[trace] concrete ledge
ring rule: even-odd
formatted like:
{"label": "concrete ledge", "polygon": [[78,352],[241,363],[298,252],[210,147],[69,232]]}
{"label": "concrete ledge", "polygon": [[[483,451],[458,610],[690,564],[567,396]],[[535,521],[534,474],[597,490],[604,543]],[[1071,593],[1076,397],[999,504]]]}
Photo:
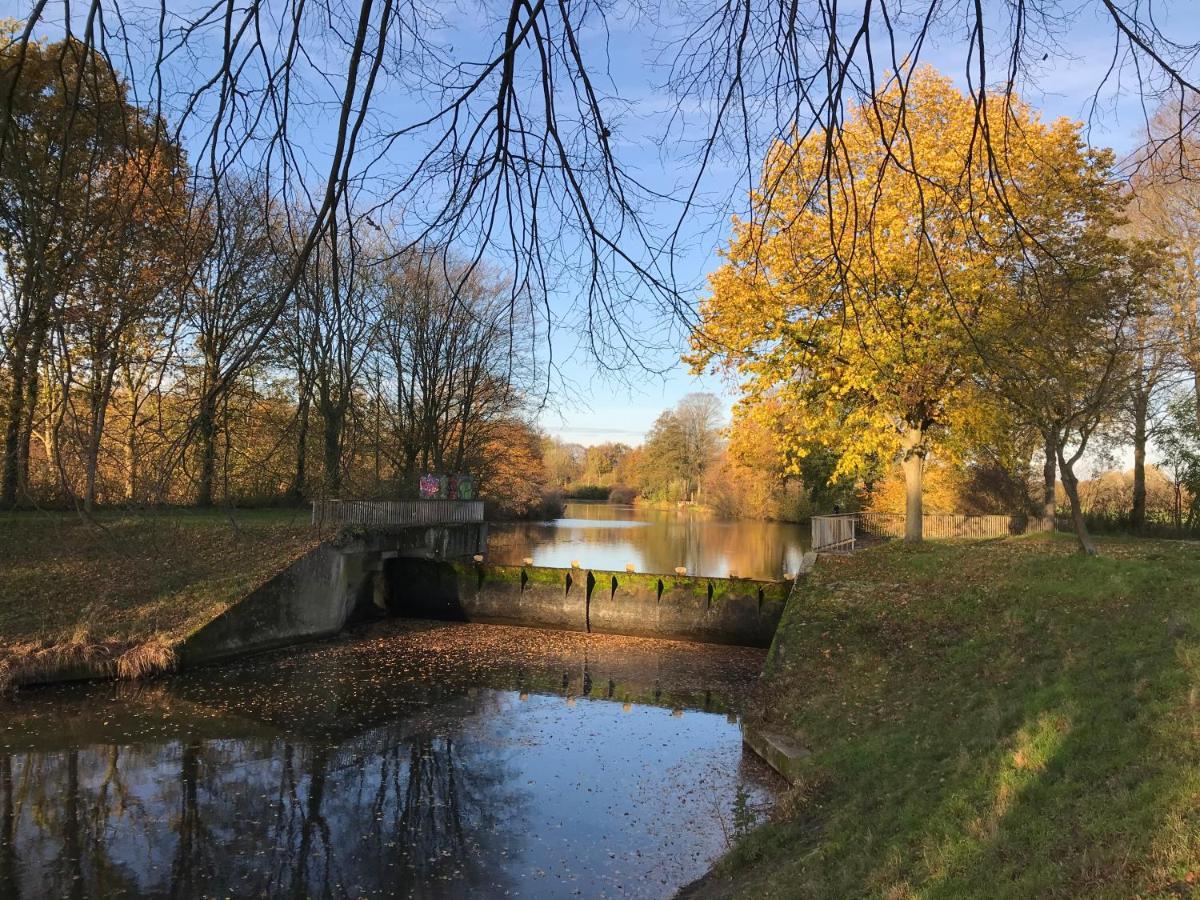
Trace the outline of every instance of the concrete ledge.
{"label": "concrete ledge", "polygon": [[363,563],[356,556],[324,543],[302,557],[281,573],[265,583],[188,638],[181,647],[180,658],[182,665],[194,665],[271,649],[298,641],[330,636],[339,632],[346,623],[364,579]]}
{"label": "concrete ledge", "polygon": [[811,751],[792,739],[773,732],[764,731],[749,723],[743,723],[743,740],[745,745],[765,761],[789,782],[793,783],[800,777],[805,760],[811,755]]}
{"label": "concrete ledge", "polygon": [[700,642],[769,647],[793,585],[788,582],[450,562],[441,556],[455,541],[473,550],[484,534],[481,529],[461,528],[343,529],[334,540],[323,543],[200,629],[179,647],[179,664],[184,668],[335,635],[351,622],[385,614],[674,639]]}
{"label": "concrete ledge", "polygon": [[403,616],[444,618],[453,620],[765,647],[770,645],[792,586],[790,582],[632,573],[614,571],[453,563],[432,563],[397,558],[387,574],[390,611]]}

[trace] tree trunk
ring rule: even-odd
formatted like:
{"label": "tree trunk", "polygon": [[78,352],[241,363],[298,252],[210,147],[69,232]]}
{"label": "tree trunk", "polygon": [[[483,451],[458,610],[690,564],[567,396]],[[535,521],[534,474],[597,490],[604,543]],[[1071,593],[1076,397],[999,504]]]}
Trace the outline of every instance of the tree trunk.
{"label": "tree trunk", "polygon": [[1195,402],[1197,425],[1200,425],[1200,366],[1199,364],[1193,373],[1193,390]]}
{"label": "tree trunk", "polygon": [[17,458],[17,484],[18,490],[28,491],[32,436],[40,389],[40,373],[39,368],[46,336],[44,330],[35,334],[26,362],[28,369],[25,381],[25,394],[22,423],[21,421]]}
{"label": "tree trunk", "polygon": [[905,541],[912,543],[922,542],[923,536],[923,471],[926,450],[923,439],[923,430],[919,428],[910,428],[904,435],[902,447],[902,463],[906,487],[906,506]]}
{"label": "tree trunk", "polygon": [[1069,463],[1064,457],[1060,448],[1058,452],[1061,479],[1070,502],[1073,528],[1079,544],[1079,551],[1090,556],[1098,555],[1098,551],[1087,529],[1082,511],[1078,488],[1078,480],[1073,471],[1073,463]]}
{"label": "tree trunk", "polygon": [[98,452],[95,446],[96,442],[95,438],[89,438],[85,468],[85,485],[83,503],[85,511],[92,512],[95,504],[98,461]]}
{"label": "tree trunk", "polygon": [[16,504],[19,478],[19,454],[21,423],[24,419],[23,408],[25,393],[24,383],[25,367],[25,360],[19,357],[13,359],[11,368],[12,378],[9,400],[9,416],[5,430],[4,461],[2,479],[0,483],[0,505],[11,507]]}
{"label": "tree trunk", "polygon": [[342,414],[335,410],[322,410],[325,422],[324,433],[324,472],[327,496],[338,497],[341,489],[341,457],[340,453],[341,447]]}
{"label": "tree trunk", "polygon": [[99,458],[106,422],[107,402],[102,388],[94,388],[91,403],[92,424],[86,449],[86,475],[84,499],[84,509],[90,513],[94,508],[96,500]]}
{"label": "tree trunk", "polygon": [[1043,517],[1046,521],[1048,530],[1052,533],[1055,529],[1055,521],[1057,510],[1056,483],[1057,479],[1057,449],[1053,437],[1047,437],[1045,441],[1043,475]]}
{"label": "tree trunk", "polygon": [[126,500],[131,503],[136,503],[138,483],[136,431],[135,424],[131,422],[125,445],[126,467]]}
{"label": "tree trunk", "polygon": [[307,392],[302,390],[300,395],[297,413],[297,423],[296,461],[293,482],[289,493],[293,500],[298,503],[304,499],[306,472],[307,435],[308,430],[310,405]]}
{"label": "tree trunk", "polygon": [[1133,476],[1133,492],[1131,516],[1131,526],[1135,532],[1140,532],[1144,527],[1146,516],[1146,459],[1148,404],[1148,398],[1140,393],[1135,395],[1133,406],[1134,419],[1133,442],[1134,455]]}
{"label": "tree trunk", "polygon": [[215,401],[207,391],[201,397],[197,420],[197,429],[199,437],[199,480],[196,504],[201,507],[211,507],[214,499],[216,424]]}

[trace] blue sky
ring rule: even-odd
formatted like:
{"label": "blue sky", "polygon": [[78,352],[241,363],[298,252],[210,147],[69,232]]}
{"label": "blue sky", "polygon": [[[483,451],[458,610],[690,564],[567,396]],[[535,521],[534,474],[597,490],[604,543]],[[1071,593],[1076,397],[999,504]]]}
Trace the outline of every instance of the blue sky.
{"label": "blue sky", "polygon": [[[1112,59],[1112,25],[1093,13],[1085,13],[1075,20],[1069,34],[1060,37],[1067,58],[1051,56],[1034,80],[1021,84],[1020,94],[1049,118],[1064,116],[1089,123],[1092,144],[1114,148],[1119,155],[1134,148],[1145,123],[1140,96],[1125,83],[1105,92],[1096,111],[1091,110],[1092,97]],[[736,388],[713,376],[693,377],[680,361],[665,374],[639,377],[633,386],[597,375],[586,356],[576,354],[565,370],[581,387],[576,400],[543,413],[541,423],[548,432],[566,440],[587,444],[616,440],[639,443],[660,412],[691,391],[711,391],[731,405],[736,397]],[[655,49],[646,29],[634,27],[622,32],[617,42],[614,88],[622,97],[642,97],[649,106],[662,105],[655,87],[661,76],[648,62]],[[684,279],[700,286],[694,297],[702,296],[704,276],[720,263],[715,252],[725,236],[727,218],[697,217],[690,251],[680,260]],[[922,57],[966,87],[962,74],[965,62],[963,39],[950,22]],[[1200,16],[1193,2],[1155,3],[1155,12],[1179,42],[1200,41]],[[664,160],[653,146],[631,147],[647,171],[670,169],[671,158]],[[740,172],[718,170],[708,186],[715,197],[739,182]],[[737,193],[737,205],[744,199],[744,190]],[[685,348],[681,338],[676,349],[681,353]]]}
{"label": "blue sky", "polygon": [[[579,344],[573,318],[579,286],[570,272],[563,272],[559,292],[550,298],[555,321],[548,336],[557,364],[548,404],[540,413],[540,424],[549,434],[586,444],[608,441],[640,442],[659,413],[690,391],[712,391],[731,404],[737,391],[714,377],[692,377],[678,358],[685,344],[678,325],[641,311],[633,323],[635,330],[661,346],[651,361],[663,374],[628,369],[616,376],[604,374]],[[665,121],[675,110],[662,86],[666,74],[655,63],[664,41],[678,33],[670,25],[630,13],[622,16],[617,2],[603,29],[593,23],[583,31],[584,55],[595,63],[609,57],[607,72],[596,87],[611,96],[615,146],[622,162],[656,190],[678,191],[691,172],[685,140],[700,136],[684,127],[664,139]],[[1052,117],[1090,118],[1092,143],[1125,151],[1134,146],[1144,118],[1138,94],[1114,84],[1096,113],[1089,116],[1089,100],[1110,63],[1113,27],[1098,16],[1099,3],[1082,3],[1068,33],[1057,36],[1064,53],[1053,53],[1041,72],[1018,86],[1025,99]],[[702,295],[705,277],[717,264],[716,252],[728,230],[729,215],[745,206],[745,172],[734,158],[711,166],[701,197],[704,207],[688,220],[675,270],[680,283],[691,286],[689,297],[694,303]],[[455,59],[489,59],[503,5],[451,0],[437,7],[446,20],[439,35],[452,45]],[[965,30],[946,19],[921,57],[960,81],[965,63]],[[330,106],[325,102],[307,105],[301,147],[316,174],[321,172],[329,138]],[[1191,0],[1158,0],[1152,8],[1178,42],[1200,41],[1200,19]],[[377,100],[378,111],[396,124],[422,117],[429,106],[399,81],[387,86]],[[337,60],[342,47],[336,35],[328,32],[313,47],[317,59]],[[153,47],[133,42],[128,68],[136,69],[152,59]],[[31,4],[0,0],[0,16],[23,17]],[[397,167],[414,158],[421,145],[392,147]],[[121,6],[132,17],[153,15],[152,7],[129,3]],[[675,220],[666,207],[649,212],[660,228]],[[183,66],[173,74],[179,84],[196,80],[196,69]],[[687,109],[685,121],[703,120],[704,108]],[[56,3],[47,8],[51,28],[62,7]],[[171,11],[195,6],[170,0]]]}

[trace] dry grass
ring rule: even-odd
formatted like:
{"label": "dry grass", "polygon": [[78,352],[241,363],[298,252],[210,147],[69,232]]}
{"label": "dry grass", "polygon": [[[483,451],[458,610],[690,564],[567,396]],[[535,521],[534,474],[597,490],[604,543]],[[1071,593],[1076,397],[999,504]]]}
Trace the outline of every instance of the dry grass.
{"label": "dry grass", "polygon": [[36,681],[64,672],[90,672],[100,677],[139,678],[169,670],[175,665],[175,649],[182,640],[315,545],[317,538],[301,510],[238,512],[232,522],[228,514],[188,512],[102,515],[89,522],[69,513],[0,513],[0,688]]}
{"label": "dry grass", "polygon": [[67,639],[24,642],[0,645],[0,692],[24,684],[34,683],[70,673],[76,673],[123,679],[138,679],[171,671],[177,662],[174,644],[161,635],[154,635],[143,642],[110,639],[93,641],[84,633]]}

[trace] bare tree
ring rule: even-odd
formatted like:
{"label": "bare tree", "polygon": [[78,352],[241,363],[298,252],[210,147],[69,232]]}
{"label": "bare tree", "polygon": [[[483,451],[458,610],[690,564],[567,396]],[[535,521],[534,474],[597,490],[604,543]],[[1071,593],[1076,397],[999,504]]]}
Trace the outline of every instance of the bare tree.
{"label": "bare tree", "polygon": [[527,330],[515,331],[504,297],[505,287],[467,265],[447,260],[444,253],[410,251],[400,256],[386,275],[380,334],[394,389],[394,426],[402,483],[412,487],[419,471],[461,472],[491,436],[491,429],[524,402],[523,387],[530,374],[527,353],[532,334]]}
{"label": "bare tree", "polygon": [[[573,4],[515,1],[500,9],[479,5],[485,50],[477,58],[456,48],[456,33],[434,5],[386,0],[288,0],[280,4],[219,2],[191,12],[124,10],[117,0],[91,0],[53,20],[49,3],[39,0],[14,37],[10,68],[19,78],[38,29],[66,31],[104,55],[118,56],[144,98],[185,133],[196,134],[190,154],[214,184],[232,167],[259,173],[288,209],[300,204],[314,210],[289,272],[279,282],[272,310],[244,354],[266,339],[339,205],[355,190],[370,184],[374,209],[393,213],[414,247],[433,243],[466,251],[467,259],[501,261],[511,274],[510,307],[546,312],[549,292],[570,284],[582,301],[576,311],[590,349],[610,364],[646,360],[645,314],[657,312],[690,324],[693,312],[673,267],[691,215],[701,209],[716,221],[756,178],[757,164],[774,140],[818,141],[825,149],[827,179],[841,150],[840,122],[850,102],[869,102],[887,71],[902,86],[940,38],[964,43],[960,72],[976,103],[976,124],[1001,190],[1018,190],[999,164],[1010,128],[1009,103],[1019,86],[1049,77],[1070,56],[1064,39],[1084,19],[1106,25],[1112,41],[1111,65],[1098,80],[1094,108],[1131,78],[1151,107],[1166,97],[1194,97],[1197,44],[1181,41],[1144,0],[1089,0],[1070,8],[1049,0],[921,0],[873,0],[852,12],[836,5],[718,0],[616,7],[593,0]],[[673,100],[658,133],[665,146],[691,148],[679,183],[649,184],[622,160],[624,100],[610,89],[606,35],[613,17],[642,17],[662,29],[666,95]],[[709,208],[708,178],[717,165],[741,165],[745,178]],[[386,85],[413,98],[402,113],[380,99]],[[11,151],[15,122],[0,121],[0,160]],[[901,134],[892,143],[896,167],[911,163]],[[316,131],[331,136],[315,154],[304,139]],[[1192,123],[1183,115],[1173,134]],[[228,373],[243,365],[235,353]]]}
{"label": "bare tree", "polygon": [[322,424],[323,472],[326,492],[336,497],[342,489],[343,455],[347,422],[356,400],[355,394],[361,373],[368,362],[375,337],[379,289],[377,276],[350,229],[335,227],[327,233],[309,259],[294,299],[296,328],[289,349],[294,368],[304,370],[300,380],[309,388]]}
{"label": "bare tree", "polygon": [[[1197,45],[1181,39],[1143,0],[1085,0],[1070,9],[1050,0],[917,0],[874,0],[858,8],[767,0],[698,0],[681,5],[519,2],[474,8],[484,35],[465,53],[454,23],[433,4],[370,0],[222,1],[184,10],[93,0],[75,6],[34,0],[24,22],[6,24],[0,52],[0,174],[28,184],[3,196],[54,213],[5,249],[6,265],[24,278],[8,303],[3,368],[5,439],[0,499],[12,503],[26,474],[41,365],[64,315],[56,303],[78,220],[62,216],[99,144],[100,99],[120,93],[155,122],[169,122],[200,183],[229,191],[230,173],[247,172],[288,222],[292,250],[243,338],[208,372],[187,439],[195,438],[239,378],[300,309],[293,300],[322,248],[363,243],[363,230],[385,219],[409,248],[444,247],[470,271],[488,266],[506,271],[505,311],[511,328],[535,319],[573,326],[595,358],[613,370],[631,362],[655,368],[654,351],[674,346],[672,329],[694,325],[690,280],[676,268],[681,252],[755,188],[767,209],[776,186],[760,182],[758,163],[775,142],[818,149],[822,164],[807,186],[815,208],[829,190],[870,191],[870,183],[841,183],[842,122],[851,103],[870,104],[886,82],[904,97],[911,77],[938,40],[964,45],[957,74],[970,89],[980,149],[997,194],[1020,192],[1003,161],[1014,126],[1014,94],[1049,77],[1069,56],[1066,37],[1087,16],[1107,27],[1113,50],[1110,68],[1097,80],[1094,113],[1116,89],[1133,80],[1149,110],[1171,101],[1177,114],[1154,133],[1155,147],[1178,168],[1185,135],[1195,127]],[[660,28],[661,96],[668,100],[650,126],[668,158],[662,178],[634,170],[642,149],[627,114],[633,107],[607,72],[609,28],[639,18]],[[902,128],[879,136],[887,162],[916,186],[916,228],[928,222],[920,191],[924,173]],[[57,156],[27,143],[27,100],[43,96],[39,85],[52,87]],[[308,405],[322,390],[305,375],[298,388],[297,444],[306,441]],[[103,132],[105,142],[137,143],[127,116]],[[1009,212],[1016,231],[1037,231],[1015,204]],[[555,372],[554,346],[548,344],[544,373]],[[60,52],[47,54],[46,37],[63,39]],[[653,318],[668,323],[667,334],[645,326]],[[402,92],[409,103],[389,103],[387,91]]]}
{"label": "bare tree", "polygon": [[280,267],[276,257],[283,252],[281,235],[273,234],[278,214],[266,196],[246,179],[229,177],[221,188],[210,190],[199,214],[207,220],[199,234],[207,238],[198,270],[186,297],[185,320],[198,358],[199,380],[195,426],[199,453],[197,503],[206,507],[213,502],[216,465],[216,442],[223,406],[239,375],[260,360],[266,348],[255,347],[253,352],[244,352],[254,340],[262,320],[270,316]]}

